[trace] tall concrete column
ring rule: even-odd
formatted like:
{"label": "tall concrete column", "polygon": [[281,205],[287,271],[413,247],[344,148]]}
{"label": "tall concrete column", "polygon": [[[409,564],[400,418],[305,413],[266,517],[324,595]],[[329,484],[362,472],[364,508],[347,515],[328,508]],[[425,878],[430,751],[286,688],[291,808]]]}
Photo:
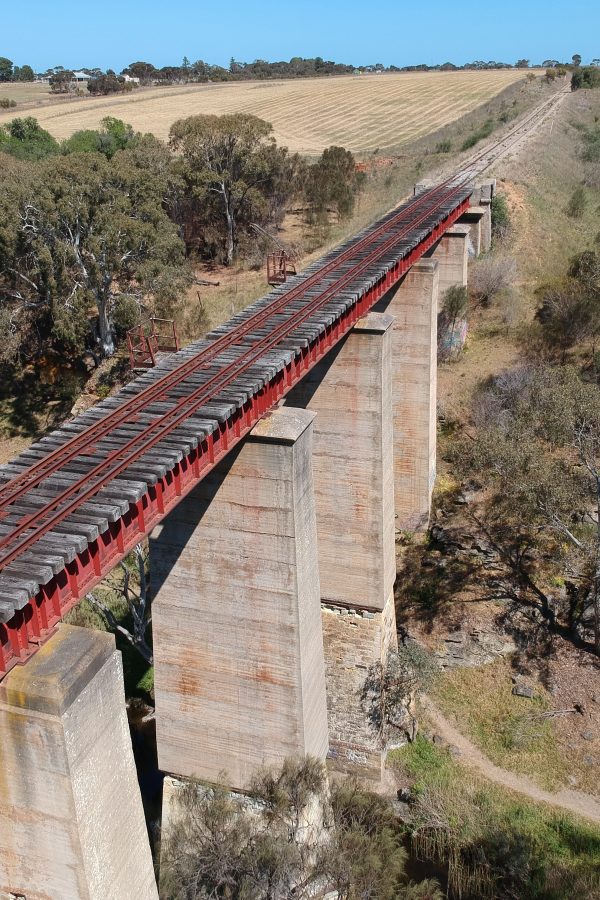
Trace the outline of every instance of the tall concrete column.
{"label": "tall concrete column", "polygon": [[225,772],[230,787],[243,790],[261,765],[280,765],[287,755],[309,754],[325,759],[328,741],[312,465],[313,413],[286,408],[277,410],[257,424],[247,439],[186,497],[155,532],[150,542],[153,604],[156,715],[159,768],[169,773],[215,781]]}
{"label": "tall concrete column", "polygon": [[455,285],[466,286],[468,282],[468,260],[469,226],[458,224],[449,228],[435,246],[427,252],[426,257],[435,259],[439,265],[439,307],[443,302],[444,295],[447,289]]}
{"label": "tall concrete column", "polygon": [[382,611],[393,590],[396,572],[395,565],[392,412],[392,317],[372,312],[362,319],[347,337],[290,392],[287,401],[291,406],[304,407],[316,413],[313,458],[321,596],[323,600],[360,608]]}
{"label": "tall concrete column", "polygon": [[492,239],[491,199],[481,197],[480,206],[484,212],[481,222],[481,248],[482,252],[487,252],[491,249]]}
{"label": "tall concrete column", "polygon": [[396,526],[400,530],[415,531],[427,527],[436,472],[437,392],[437,316],[440,268],[436,259],[423,259],[413,266],[398,285],[379,301],[376,308],[394,316],[392,339],[393,385],[394,482]]}
{"label": "tall concrete column", "polygon": [[13,669],[0,684],[0,896],[44,900],[158,900],[152,862],[132,751],[124,701],[121,657],[110,634],[63,625],[25,666]]}
{"label": "tall concrete column", "polygon": [[316,412],[314,431],[314,471],[326,673],[330,745],[329,764],[333,769],[357,773],[378,782],[382,775],[384,743],[365,706],[366,687],[377,666],[385,665],[388,650],[397,646],[393,587],[395,579],[394,496],[392,423],[392,316],[370,313],[352,331],[288,396],[288,403]]}
{"label": "tall concrete column", "polygon": [[459,218],[459,224],[468,225],[470,230],[469,235],[469,239],[471,243],[473,256],[479,257],[483,251],[483,220],[485,216],[485,207],[478,205],[472,206]]}

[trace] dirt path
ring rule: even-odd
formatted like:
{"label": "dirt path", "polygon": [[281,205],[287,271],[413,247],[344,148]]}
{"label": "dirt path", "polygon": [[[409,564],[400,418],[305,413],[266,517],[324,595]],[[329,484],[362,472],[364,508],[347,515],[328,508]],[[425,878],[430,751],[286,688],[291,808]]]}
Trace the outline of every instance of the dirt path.
{"label": "dirt path", "polygon": [[430,698],[422,695],[420,701],[435,731],[450,744],[458,748],[460,754],[457,758],[459,762],[475,770],[489,781],[528,797],[538,802],[542,802],[565,810],[594,822],[600,824],[600,803],[590,795],[577,791],[566,789],[553,793],[543,790],[528,778],[498,767],[493,763],[441,713]]}

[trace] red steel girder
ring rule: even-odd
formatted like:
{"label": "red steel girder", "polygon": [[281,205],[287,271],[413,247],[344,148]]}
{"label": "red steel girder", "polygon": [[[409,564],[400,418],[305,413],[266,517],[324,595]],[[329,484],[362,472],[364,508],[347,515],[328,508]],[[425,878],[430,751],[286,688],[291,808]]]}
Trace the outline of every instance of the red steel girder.
{"label": "red steel girder", "polygon": [[[153,485],[149,487],[147,493],[102,535],[95,540],[32,598],[24,609],[19,611],[8,624],[0,624],[0,677],[16,664],[25,662],[50,635],[60,619],[120,561],[251,429],[298,381],[344,337],[353,326],[408,270],[468,208],[470,200],[464,199],[430,233],[418,246],[396,264],[349,309],[308,347],[301,350],[290,363],[240,409]],[[389,220],[383,228],[366,236],[356,245],[372,242],[376,235],[392,227]],[[355,246],[344,252],[350,256],[357,251]],[[339,258],[332,260],[331,269],[340,262]],[[294,319],[290,324],[290,331],[299,323]],[[390,240],[391,245],[400,238],[395,234]],[[315,275],[321,278],[323,273],[320,269]],[[306,290],[306,284],[301,284],[298,289]],[[377,255],[386,251],[380,247]]]}

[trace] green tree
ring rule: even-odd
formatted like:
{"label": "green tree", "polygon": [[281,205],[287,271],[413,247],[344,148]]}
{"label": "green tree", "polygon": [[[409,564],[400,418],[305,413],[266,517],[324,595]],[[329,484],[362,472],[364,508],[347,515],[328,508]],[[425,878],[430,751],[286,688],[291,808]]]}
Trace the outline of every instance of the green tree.
{"label": "green tree", "polygon": [[13,65],[12,61],[4,57],[0,57],[0,82],[9,82],[12,80],[13,70]]}
{"label": "green tree", "polygon": [[[442,896],[435,882],[409,883],[405,873],[406,854],[400,824],[388,802],[351,781],[332,785],[329,799],[323,763],[313,759],[285,760],[282,770],[261,772],[253,779],[249,789],[251,808],[219,787],[210,790],[190,781],[178,792],[176,813],[161,852],[161,896],[168,900],[198,900],[211,897],[226,900],[305,900],[333,893],[341,900],[441,900]],[[311,810],[315,826],[304,827]],[[319,817],[323,818],[326,828],[319,829]]]}
{"label": "green tree", "polygon": [[582,58],[580,54],[574,54],[572,57],[572,62],[573,66],[577,68],[581,66]]}
{"label": "green tree", "polygon": [[[564,637],[572,638],[577,629],[584,639],[591,630],[592,638],[586,645],[600,655],[600,391],[597,385],[582,381],[575,369],[541,367],[537,369],[517,369],[503,374],[481,392],[475,408],[475,420],[479,427],[476,439],[461,449],[467,468],[484,476],[493,492],[488,505],[488,522],[502,542],[511,542],[506,554],[519,578],[523,603],[540,603],[540,611],[552,628],[560,630]],[[562,603],[555,597],[551,599],[530,561],[532,547],[543,555],[551,569],[547,574],[567,580],[571,586],[570,596]]]}
{"label": "green tree", "polygon": [[16,118],[6,125],[0,127],[0,151],[4,152],[23,160],[39,160],[58,153],[60,148],[58,143],[46,130],[41,127],[34,117]]}
{"label": "green tree", "polygon": [[19,82],[33,82],[35,78],[35,74],[31,66],[27,65],[24,65],[20,67],[15,66],[13,73],[13,80]]}
{"label": "green tree", "polygon": [[127,84],[113,73],[108,73],[89,80],[87,84],[87,88],[90,93],[95,94],[106,95],[123,91]]}
{"label": "green tree", "polygon": [[328,208],[334,208],[340,218],[347,218],[352,214],[357,195],[364,183],[365,177],[364,173],[357,171],[354,157],[351,152],[341,147],[333,146],[323,151],[319,160],[308,169],[305,187],[305,197],[312,212],[322,216]]}
{"label": "green tree", "polygon": [[132,127],[121,120],[111,117],[105,117],[101,123],[101,130],[87,130],[76,132],[62,143],[61,148],[63,154],[86,152],[100,152],[110,160],[118,150],[122,150],[129,146],[134,140],[136,135]]}
{"label": "green tree", "polygon": [[56,93],[67,93],[73,89],[74,83],[74,73],[70,70],[60,69],[56,70],[49,80],[51,92]]}
{"label": "green tree", "polygon": [[270,124],[252,115],[240,113],[221,116],[207,115],[194,116],[174,122],[170,132],[170,146],[181,154],[180,170],[185,182],[187,191],[196,204],[195,215],[214,233],[223,250],[224,261],[228,266],[232,263],[242,237],[248,233],[250,222],[267,223],[272,219],[276,201],[289,196],[294,187],[293,172],[299,158],[289,156],[286,149],[277,147]]}
{"label": "green tree", "polygon": [[[170,162],[166,148],[150,137],[139,140],[134,148],[117,152],[110,162],[100,154],[90,153],[53,157],[39,164],[0,198],[0,218],[4,224],[0,244],[0,299],[6,306],[32,309],[53,340],[68,346],[72,354],[80,353],[91,323],[94,342],[101,356],[114,353],[114,312],[125,297],[142,306],[151,295],[156,300],[172,298],[185,280],[184,247],[165,210],[164,199],[169,192]],[[95,305],[97,314],[93,323],[89,321],[89,308]]]}
{"label": "green tree", "polygon": [[123,74],[129,74],[130,76],[139,78],[141,82],[148,82],[152,80],[156,73],[156,69],[153,64],[142,61],[138,61],[130,64],[127,68],[123,70]]}

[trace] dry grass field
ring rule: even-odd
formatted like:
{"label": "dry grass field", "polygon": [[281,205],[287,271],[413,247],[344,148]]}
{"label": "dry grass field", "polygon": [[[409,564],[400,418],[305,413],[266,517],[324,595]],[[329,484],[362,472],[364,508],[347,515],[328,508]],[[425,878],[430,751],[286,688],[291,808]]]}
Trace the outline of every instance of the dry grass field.
{"label": "dry grass field", "polygon": [[[272,123],[277,140],[294,151],[312,155],[333,144],[340,144],[358,154],[379,150],[389,152],[447,125],[474,110],[516,82],[526,80],[522,70],[499,70],[478,72],[414,73],[350,76],[336,78],[199,85],[144,89],[125,96],[75,99],[36,107],[35,114],[40,123],[60,140],[81,129],[97,127],[104,116],[111,115],[122,119],[141,131],[149,131],[165,140],[172,122],[179,118],[200,113],[222,114],[242,111],[257,115]],[[15,114],[14,110],[0,114],[0,123],[10,120]]]}
{"label": "dry grass field", "polygon": [[6,98],[14,100],[19,106],[21,103],[32,104],[47,102],[53,98],[48,84],[44,84],[32,82],[25,82],[23,83],[4,83],[0,84],[0,98]]}

